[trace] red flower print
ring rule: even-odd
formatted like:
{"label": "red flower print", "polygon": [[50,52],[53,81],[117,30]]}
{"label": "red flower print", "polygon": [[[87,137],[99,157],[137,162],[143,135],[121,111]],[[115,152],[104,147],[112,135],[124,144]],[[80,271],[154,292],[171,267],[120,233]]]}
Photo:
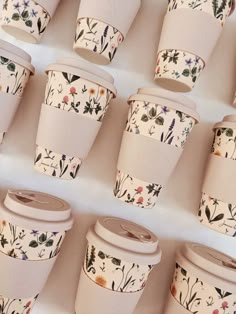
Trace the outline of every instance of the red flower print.
{"label": "red flower print", "polygon": [[140,193],[143,191],[143,186],[142,188],[141,186],[137,188],[137,192]]}
{"label": "red flower print", "polygon": [[171,292],[174,297],[175,297],[177,293],[177,290],[174,284],[171,289]]}
{"label": "red flower print", "polygon": [[219,310],[217,309],[215,310],[214,310],[212,314],[219,314]]}
{"label": "red flower print", "polygon": [[161,64],[160,63],[160,59],[157,60],[157,65]]}
{"label": "red flower print", "polygon": [[75,87],[71,87],[70,89],[70,93],[73,95],[76,94],[76,88]]}
{"label": "red flower print", "polygon": [[4,219],[2,222],[3,227],[4,226],[6,226],[6,221]]}
{"label": "red flower print", "polygon": [[30,307],[26,312],[26,314],[29,314],[31,311]]}
{"label": "red flower print", "polygon": [[31,301],[28,301],[25,306],[27,308],[31,305]]}
{"label": "red flower print", "polygon": [[69,99],[69,97],[68,96],[64,96],[63,101],[64,103],[68,103]]}
{"label": "red flower print", "polygon": [[138,202],[138,204],[142,204],[144,200],[143,197],[139,197]]}
{"label": "red flower print", "polygon": [[141,289],[144,289],[145,287],[147,282],[145,281],[144,281],[141,286]]}
{"label": "red flower print", "polygon": [[226,301],[225,300],[222,304],[222,308],[225,310],[227,307],[228,309],[228,302]]}
{"label": "red flower print", "polygon": [[121,35],[119,35],[118,40],[119,45],[121,42],[122,44],[123,38],[123,36]]}

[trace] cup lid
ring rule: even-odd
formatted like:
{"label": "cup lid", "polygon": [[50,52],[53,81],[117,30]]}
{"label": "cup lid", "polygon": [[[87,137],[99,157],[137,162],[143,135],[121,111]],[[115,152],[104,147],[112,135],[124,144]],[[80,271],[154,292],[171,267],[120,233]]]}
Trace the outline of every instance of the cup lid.
{"label": "cup lid", "polygon": [[225,280],[236,283],[236,259],[233,258],[223,253],[208,247],[199,244],[193,243],[185,244],[182,250],[183,255],[193,264],[206,271]]}
{"label": "cup lid", "polygon": [[229,128],[236,129],[236,115],[228,115],[224,117],[222,121],[215,124],[213,128],[213,130],[221,128]]}
{"label": "cup lid", "polygon": [[100,217],[94,226],[93,231],[90,230],[87,235],[87,239],[97,245],[108,248],[110,252],[112,251],[115,256],[125,259],[125,260],[136,261],[136,263],[142,263],[155,264],[159,263],[161,256],[161,251],[160,251],[158,238],[156,237],[154,233],[143,227],[130,221],[118,218],[112,217]]}
{"label": "cup lid", "polygon": [[[67,230],[71,228],[73,223],[73,220],[71,216],[71,209],[69,204],[63,200],[54,196],[39,192],[24,190],[9,190],[3,202],[3,206],[1,206],[0,212],[4,211],[8,216],[17,221],[16,223],[27,225],[27,227],[30,222],[30,227],[36,228],[37,224],[39,229],[40,227],[45,228],[45,223],[50,226],[51,225],[55,226],[56,229],[63,229]],[[53,229],[55,227],[51,227],[53,231],[58,231]]]}
{"label": "cup lid", "polygon": [[8,42],[4,41],[0,39],[0,49],[5,51],[6,54],[6,58],[8,58],[25,67],[31,71],[33,74],[35,70],[36,69],[32,66],[31,61],[32,59],[30,55],[20,48]]}
{"label": "cup lid", "polygon": [[46,70],[46,74],[48,71],[55,70],[55,71],[59,70],[71,73],[75,75],[81,76],[86,79],[96,82],[98,84],[107,88],[111,91],[113,92],[114,96],[116,96],[117,92],[114,85],[114,79],[109,73],[102,69],[96,66],[95,65],[85,61],[80,58],[76,59],[70,58],[61,58],[57,60],[56,64],[49,65]]}
{"label": "cup lid", "polygon": [[196,103],[191,99],[179,93],[176,93],[159,88],[153,87],[146,87],[142,88],[139,88],[137,94],[132,96],[129,98],[129,102],[133,100],[143,100],[151,102],[156,102],[161,105],[169,107],[169,108],[177,110],[187,114],[191,116],[198,122],[200,118],[199,115],[196,110]]}

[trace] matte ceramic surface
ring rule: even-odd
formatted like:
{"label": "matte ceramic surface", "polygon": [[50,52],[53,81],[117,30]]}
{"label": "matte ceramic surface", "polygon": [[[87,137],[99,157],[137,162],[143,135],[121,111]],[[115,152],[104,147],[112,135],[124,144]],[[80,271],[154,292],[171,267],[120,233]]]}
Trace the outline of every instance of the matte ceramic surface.
{"label": "matte ceramic surface", "polygon": [[7,314],[28,314],[32,313],[32,309],[36,300],[37,300],[38,296],[32,298],[22,299],[14,299],[5,297],[0,295],[0,306],[2,313]]}
{"label": "matte ceramic surface", "polygon": [[[208,195],[205,193],[203,193],[200,205],[199,216],[200,222],[205,225],[214,230],[220,232],[229,236],[236,237],[236,204],[227,203],[215,198],[214,195]],[[236,129],[227,128],[215,129],[215,135],[212,148],[212,154],[216,155],[223,158],[228,158],[236,160]]]}
{"label": "matte ceramic surface", "polygon": [[91,18],[82,18],[77,21],[76,37],[75,35],[74,49],[79,55],[92,62],[100,64],[106,64],[110,63],[113,59],[116,53],[119,46],[123,41],[123,35],[117,29],[112,26],[98,20]]}
{"label": "matte ceramic surface", "polygon": [[141,290],[145,287],[149,274],[154,266],[150,265],[139,265],[121,260],[108,254],[101,249],[95,247],[93,244],[89,243],[87,249],[86,255],[84,263],[84,270],[88,277],[97,284],[105,288],[110,290],[119,292],[128,293],[136,292]]}
{"label": "matte ceramic surface", "polygon": [[162,82],[164,87],[174,91],[178,91],[187,92],[193,89],[198,78],[203,70],[205,66],[204,61],[199,57],[191,53],[173,49],[171,50],[164,50],[159,52],[157,58],[157,63],[155,73],[155,80],[158,80],[158,84],[162,86]]}
{"label": "matte ceramic surface", "polygon": [[210,0],[193,0],[195,1],[187,0],[170,0],[169,3],[168,7],[168,11],[179,9],[186,9],[199,10],[203,12],[205,12],[211,15],[217,19],[222,25],[223,26],[227,17],[230,13],[232,5],[232,0],[208,1]]}
{"label": "matte ceramic surface", "polygon": [[4,220],[0,220],[0,251],[5,254],[14,258],[25,260],[43,260],[55,257],[60,252],[60,248],[66,234],[65,232],[51,232],[35,230],[30,230],[13,224]]}
{"label": "matte ceramic surface", "polygon": [[236,309],[236,295],[229,291],[226,291],[218,287],[213,286],[202,280],[202,278],[198,277],[182,267],[177,260],[173,281],[171,287],[171,294],[177,301],[180,304],[191,313],[198,314],[234,314]]}
{"label": "matte ceramic surface", "polygon": [[[128,119],[125,130],[129,132],[146,136],[153,138],[161,142],[181,148],[183,148],[191,131],[195,124],[195,120],[191,117],[179,111],[174,110],[164,106],[147,102],[137,101],[131,101]],[[141,208],[153,208],[156,204],[159,195],[162,189],[162,185],[151,182],[146,182],[122,172],[121,169],[118,169],[115,183],[114,192],[115,197],[122,201]]]}
{"label": "matte ceramic surface", "polygon": [[[109,103],[113,96],[111,91],[97,84],[82,78],[78,76],[67,73],[54,71],[49,71],[48,76],[48,81],[45,94],[45,104],[63,110],[85,116],[100,122],[102,121],[107,110]],[[35,169],[40,172],[47,175],[68,180],[75,179],[82,163],[80,156],[69,156],[52,151],[46,147],[37,146],[34,164]]]}
{"label": "matte ceramic surface", "polygon": [[50,20],[50,16],[48,12],[36,2],[32,0],[19,0],[21,1],[13,0],[4,0],[3,7],[1,25],[4,30],[10,34],[18,39],[32,43],[35,43],[39,42],[46,29],[48,24]]}

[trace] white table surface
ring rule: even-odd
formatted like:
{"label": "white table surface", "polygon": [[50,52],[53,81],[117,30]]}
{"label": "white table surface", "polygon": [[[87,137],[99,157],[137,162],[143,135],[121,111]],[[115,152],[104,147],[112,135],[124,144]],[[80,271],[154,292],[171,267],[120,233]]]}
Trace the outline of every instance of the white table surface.
{"label": "white table surface", "polygon": [[[231,105],[236,84],[236,64],[235,60],[236,50],[236,13],[228,20],[221,39],[211,60],[192,94],[197,103],[202,123],[197,126],[190,137],[182,158],[157,207],[152,210],[138,209],[114,199],[112,191],[116,170],[116,165],[121,138],[126,120],[128,108],[126,101],[129,95],[134,94],[139,86],[155,86],[153,79],[157,48],[163,19],[168,1],[160,0],[143,0],[141,9],[131,30],[112,64],[106,68],[115,78],[118,96],[112,103],[97,139],[88,159],[84,163],[77,179],[70,182],[62,181],[39,174],[33,170],[33,164],[37,126],[41,104],[43,99],[46,80],[44,68],[58,57],[78,57],[72,50],[76,17],[79,4],[79,0],[62,0],[60,5],[40,45],[32,45],[20,42],[0,31],[0,37],[17,45],[31,54],[36,68],[36,75],[31,79],[13,124],[0,150],[0,196],[4,196],[8,188],[22,188],[42,191],[56,195],[71,203],[76,220],[73,230],[69,233],[55,267],[33,311],[34,314],[74,314],[74,303],[81,265],[85,250],[85,234],[89,226],[101,215],[110,215],[125,218],[144,225],[152,230],[159,236],[163,254],[162,263],[152,272],[150,281],[134,314],[162,314],[174,266],[174,252],[182,241],[193,241],[208,245],[236,257],[235,240],[210,230],[200,225],[196,216],[199,204],[204,170],[213,135],[211,130],[213,123],[221,119],[224,115],[236,113]],[[98,309],[97,314],[110,314]]]}

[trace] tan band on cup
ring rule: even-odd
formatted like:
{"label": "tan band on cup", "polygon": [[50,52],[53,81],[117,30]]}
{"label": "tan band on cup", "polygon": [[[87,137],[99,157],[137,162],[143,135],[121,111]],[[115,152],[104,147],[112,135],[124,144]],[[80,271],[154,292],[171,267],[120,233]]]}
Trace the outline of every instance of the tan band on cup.
{"label": "tan band on cup", "polygon": [[158,52],[168,49],[175,49],[184,51],[195,54],[197,56],[201,57],[206,64],[210,57],[219,38],[222,31],[222,27],[217,19],[209,14],[198,10],[184,9],[179,9],[177,10],[173,10],[169,12],[165,16],[159,45]]}
{"label": "tan band on cup", "polygon": [[58,5],[59,5],[60,0],[36,0],[36,2],[40,5],[49,13],[49,14],[51,18],[54,14],[56,10]]}
{"label": "tan band on cup", "polygon": [[12,122],[16,112],[19,104],[21,100],[21,98],[15,95],[0,92],[0,133],[4,133],[4,132],[8,131],[9,128]]}
{"label": "tan band on cup", "polygon": [[114,27],[120,31],[125,38],[141,5],[141,0],[128,0],[128,2],[121,0],[101,0],[97,1],[91,0],[82,0],[80,6],[78,15],[78,19],[83,18],[93,18],[99,20],[108,24]]}
{"label": "tan band on cup", "polygon": [[225,158],[220,157],[215,155],[211,155],[209,159],[202,191],[208,195],[212,197],[222,201],[226,203],[236,204],[236,189],[235,185],[236,179],[236,161],[231,159]]}
{"label": "tan band on cup", "polygon": [[[89,314],[98,313],[98,309],[101,308],[101,305],[105,305],[106,308],[103,313],[115,314],[120,313],[133,313],[134,310],[144,290],[142,290],[133,293],[117,292],[107,289],[93,282],[85,273],[82,268],[81,272],[79,284],[77,294],[75,305],[75,310],[76,314]],[[92,300],[92,302],[88,302],[88,300]]]}
{"label": "tan band on cup", "polygon": [[169,179],[181,155],[183,150],[174,146],[161,142],[152,138],[132,133],[125,131],[123,137],[119,156],[117,168],[131,176],[147,182],[165,185]]}
{"label": "tan band on cup", "polygon": [[76,113],[67,111],[44,104],[42,106],[37,135],[36,144],[51,150],[54,152],[66,155],[72,157],[86,158],[96,138],[98,132],[102,123],[92,119]]}
{"label": "tan band on cup", "polygon": [[26,261],[17,259],[6,255],[0,252],[0,290],[0,294],[5,296],[9,298],[18,299],[22,299],[34,296],[41,292],[46,282],[55,262],[57,257],[50,259],[42,261]]}
{"label": "tan band on cup", "polygon": [[179,303],[177,301],[172,295],[170,291],[168,297],[167,301],[167,305],[164,311],[164,314],[190,314],[191,312],[186,309]]}

